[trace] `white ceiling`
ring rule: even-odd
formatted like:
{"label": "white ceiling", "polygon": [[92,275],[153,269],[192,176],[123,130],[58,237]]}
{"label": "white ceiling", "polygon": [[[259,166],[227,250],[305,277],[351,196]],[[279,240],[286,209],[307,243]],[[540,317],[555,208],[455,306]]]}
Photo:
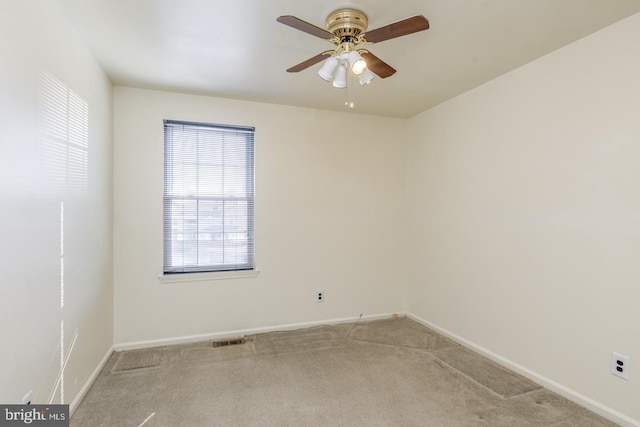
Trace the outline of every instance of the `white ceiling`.
{"label": "white ceiling", "polygon": [[[398,117],[410,117],[547,53],[640,11],[640,0],[362,0],[358,2],[284,0],[58,0],[69,19],[86,42],[114,84],[289,105]],[[367,48],[399,71],[387,79],[376,78],[370,85],[361,87],[354,81],[347,91],[356,105],[352,111],[344,107],[346,90],[333,88],[316,74],[321,63],[299,73],[286,73],[285,69],[332,47],[328,42],[276,22],[279,15],[292,15],[323,28],[326,15],[344,6],[363,10],[369,16],[369,29],[374,29],[413,15],[422,14],[430,20],[431,28],[426,31],[372,45]]]}

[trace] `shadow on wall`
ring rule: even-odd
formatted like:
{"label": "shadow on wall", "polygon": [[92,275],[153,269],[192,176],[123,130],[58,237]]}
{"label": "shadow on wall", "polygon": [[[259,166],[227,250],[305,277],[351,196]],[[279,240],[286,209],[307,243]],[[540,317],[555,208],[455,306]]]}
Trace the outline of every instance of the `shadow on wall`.
{"label": "shadow on wall", "polygon": [[[47,372],[58,372],[48,394],[48,403],[58,402],[65,403],[65,369],[78,338],[78,329],[75,330],[71,339],[65,336],[65,202],[68,198],[86,195],[88,184],[88,146],[89,112],[88,103],[49,72],[43,71],[40,77],[39,106],[39,118],[40,172],[42,176],[39,182],[46,183],[46,190],[59,201],[59,315],[60,323],[59,330],[60,336],[56,347],[52,352],[47,368]],[[45,385],[45,376],[37,389],[36,396]]]}

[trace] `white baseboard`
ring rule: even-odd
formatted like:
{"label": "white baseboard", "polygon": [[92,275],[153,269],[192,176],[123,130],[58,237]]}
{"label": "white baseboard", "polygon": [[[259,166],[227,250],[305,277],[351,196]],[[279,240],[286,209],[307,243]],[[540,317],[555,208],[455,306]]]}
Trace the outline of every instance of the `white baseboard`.
{"label": "white baseboard", "polygon": [[69,406],[69,416],[71,417],[83,399],[95,380],[102,370],[110,357],[114,350],[113,345],[105,354],[83,386],[79,392]]}
{"label": "white baseboard", "polygon": [[636,420],[591,399],[567,387],[528,369],[457,335],[431,322],[410,313],[405,313],[407,317],[449,338],[467,348],[486,357],[502,366],[527,378],[547,389],[560,395],[571,401],[592,411],[613,422],[626,427],[640,427],[640,421]]}
{"label": "white baseboard", "polygon": [[369,315],[316,321],[290,324],[275,325],[266,327],[253,328],[221,332],[158,339],[133,342],[118,343],[114,345],[114,351],[119,351],[149,348],[169,345],[182,344],[202,341],[223,339],[270,332],[292,330],[325,325],[332,325],[344,323],[353,323],[359,321],[370,321],[390,318],[394,315],[405,315],[402,313],[387,313],[385,314]]}

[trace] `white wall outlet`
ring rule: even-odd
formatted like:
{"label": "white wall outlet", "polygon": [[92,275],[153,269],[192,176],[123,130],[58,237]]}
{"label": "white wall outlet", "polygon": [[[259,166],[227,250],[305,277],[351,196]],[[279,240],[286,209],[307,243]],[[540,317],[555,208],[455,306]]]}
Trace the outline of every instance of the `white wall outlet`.
{"label": "white wall outlet", "polygon": [[24,405],[31,404],[32,389],[31,391],[30,389],[22,398],[22,404]]}
{"label": "white wall outlet", "polygon": [[324,291],[320,290],[317,290],[315,294],[315,299],[316,303],[320,303],[324,302],[325,296]]}
{"label": "white wall outlet", "polygon": [[611,362],[611,373],[626,380],[630,379],[629,378],[629,357],[613,352]]}

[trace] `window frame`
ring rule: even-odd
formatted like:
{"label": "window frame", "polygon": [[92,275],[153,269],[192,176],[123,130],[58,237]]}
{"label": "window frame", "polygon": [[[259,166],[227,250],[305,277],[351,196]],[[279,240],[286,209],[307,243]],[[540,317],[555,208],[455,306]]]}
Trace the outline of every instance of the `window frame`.
{"label": "window frame", "polygon": [[[163,124],[163,209],[163,265],[161,281],[168,282],[208,280],[214,278],[257,277],[255,258],[255,128],[246,126],[224,125],[208,123],[164,119]],[[176,200],[195,200],[197,205],[202,201],[219,201],[223,203],[242,201],[246,202],[247,250],[247,259],[245,263],[231,264],[220,263],[216,264],[191,266],[183,264],[179,266],[172,266],[170,260],[174,251],[172,247],[172,221],[175,217],[172,213],[172,203]],[[170,151],[170,145],[178,140],[170,137],[169,129],[181,127],[187,132],[191,131],[198,132],[197,127],[213,132],[237,132],[245,135],[244,172],[246,181],[244,195],[238,196],[187,194],[175,194],[175,191],[169,191],[172,175],[175,171],[176,167]],[[193,159],[198,172],[201,165],[196,154]],[[220,233],[226,235],[225,224],[223,220]],[[201,240],[199,238],[194,241],[199,251]],[[199,213],[199,206],[194,210]],[[199,228],[200,222],[197,222]]]}

